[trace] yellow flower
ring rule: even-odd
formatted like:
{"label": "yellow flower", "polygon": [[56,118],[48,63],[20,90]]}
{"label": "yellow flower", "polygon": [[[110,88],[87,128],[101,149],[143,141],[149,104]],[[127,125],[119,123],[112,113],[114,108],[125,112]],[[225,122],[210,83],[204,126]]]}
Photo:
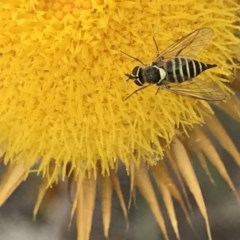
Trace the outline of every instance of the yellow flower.
{"label": "yellow flower", "polygon": [[[41,174],[45,180],[35,208],[35,214],[47,188],[61,179],[72,178],[76,183],[76,195],[73,206],[73,213],[77,208],[79,239],[89,239],[97,176],[102,179],[102,189],[104,216],[104,232],[107,237],[110,220],[111,195],[113,187],[118,195],[125,217],[127,213],[116,172],[119,160],[131,175],[131,195],[137,186],[145,196],[166,239],[168,238],[165,225],[156,201],[144,166],[150,166],[166,201],[172,223],[176,222],[170,199],[176,197],[185,211],[185,206],[179,192],[168,175],[162,157],[167,156],[172,166],[179,166],[176,171],[183,176],[192,192],[205,219],[209,237],[210,233],[206,210],[200,189],[183,143],[193,139],[203,142],[200,149],[193,141],[191,146],[200,156],[208,140],[204,141],[197,138],[208,139],[197,126],[204,123],[213,113],[209,103],[163,91],[155,96],[156,86],[149,87],[131,97],[128,101],[123,101],[124,97],[136,89],[134,84],[125,81],[124,72],[130,72],[135,63],[119,51],[123,51],[148,63],[157,55],[152,39],[155,35],[161,51],[182,36],[198,28],[206,26],[214,30],[214,39],[198,57],[200,61],[216,63],[218,67],[201,75],[197,80],[204,85],[204,81],[215,82],[223,91],[230,92],[221,81],[232,78],[232,69],[236,67],[232,59],[232,47],[240,42],[235,33],[238,28],[233,24],[240,18],[236,16],[240,8],[236,3],[212,1],[193,1],[185,0],[181,2],[174,0],[169,3],[162,1],[87,1],[69,0],[43,1],[2,1],[0,12],[1,31],[0,36],[0,65],[1,69],[0,88],[0,142],[5,164],[9,166],[1,183],[0,198],[1,205],[12,192],[32,171]],[[235,192],[233,185],[217,159],[215,165]],[[177,224],[173,224],[174,232],[179,236]],[[209,156],[216,156],[209,150]],[[172,191],[168,186],[171,181]]]}

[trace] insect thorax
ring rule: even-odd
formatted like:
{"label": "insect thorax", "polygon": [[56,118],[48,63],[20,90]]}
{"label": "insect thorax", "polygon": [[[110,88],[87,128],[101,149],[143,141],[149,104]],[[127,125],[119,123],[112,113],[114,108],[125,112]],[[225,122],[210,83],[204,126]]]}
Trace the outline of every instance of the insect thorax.
{"label": "insect thorax", "polygon": [[142,74],[144,82],[147,82],[153,84],[160,84],[162,80],[164,80],[166,76],[166,71],[164,69],[154,65],[150,65],[142,69]]}

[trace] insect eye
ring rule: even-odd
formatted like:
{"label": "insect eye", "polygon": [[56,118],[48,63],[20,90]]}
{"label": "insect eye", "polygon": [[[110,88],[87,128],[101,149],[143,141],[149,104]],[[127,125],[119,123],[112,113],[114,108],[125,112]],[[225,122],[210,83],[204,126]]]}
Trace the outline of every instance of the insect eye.
{"label": "insect eye", "polygon": [[139,86],[143,86],[144,82],[143,84],[139,79],[137,80],[135,80],[134,83]]}
{"label": "insect eye", "polygon": [[132,74],[135,76],[138,76],[139,75],[139,71],[142,69],[138,66],[134,67],[134,69],[132,70]]}

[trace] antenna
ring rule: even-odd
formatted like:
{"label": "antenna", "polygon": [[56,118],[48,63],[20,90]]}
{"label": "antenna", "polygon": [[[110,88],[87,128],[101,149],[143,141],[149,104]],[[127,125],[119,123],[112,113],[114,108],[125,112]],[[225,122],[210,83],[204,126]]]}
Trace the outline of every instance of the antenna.
{"label": "antenna", "polygon": [[129,81],[131,79],[135,79],[135,80],[139,77],[126,73],[125,72],[125,76],[127,76],[129,78],[125,81]]}
{"label": "antenna", "polygon": [[153,35],[153,39],[157,52],[157,56],[159,56],[160,55],[159,50],[155,37]]}
{"label": "antenna", "polygon": [[141,60],[126,53],[122,51],[119,51],[129,57],[142,64],[143,65],[145,65]]}

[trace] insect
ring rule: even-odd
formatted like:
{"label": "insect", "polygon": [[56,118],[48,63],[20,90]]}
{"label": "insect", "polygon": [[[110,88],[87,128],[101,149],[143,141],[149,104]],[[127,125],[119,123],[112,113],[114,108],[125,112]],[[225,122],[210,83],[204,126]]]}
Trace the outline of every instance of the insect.
{"label": "insect", "polygon": [[205,27],[196,30],[178,40],[161,53],[159,51],[155,38],[153,38],[157,51],[157,56],[150,65],[145,65],[141,60],[123,52],[122,53],[144,65],[134,67],[131,74],[124,74],[129,78],[126,80],[133,80],[135,84],[142,87],[136,90],[126,97],[125,100],[127,99],[137,92],[155,83],[158,87],[156,94],[158,93],[161,88],[177,94],[188,96],[199,99],[211,101],[217,101],[225,99],[225,94],[216,84],[210,83],[207,80],[203,85],[196,84],[196,81],[189,81],[191,80],[204,71],[217,66],[216,64],[210,64],[201,62],[194,59],[194,58],[207,44],[210,40],[213,34],[212,28]]}

